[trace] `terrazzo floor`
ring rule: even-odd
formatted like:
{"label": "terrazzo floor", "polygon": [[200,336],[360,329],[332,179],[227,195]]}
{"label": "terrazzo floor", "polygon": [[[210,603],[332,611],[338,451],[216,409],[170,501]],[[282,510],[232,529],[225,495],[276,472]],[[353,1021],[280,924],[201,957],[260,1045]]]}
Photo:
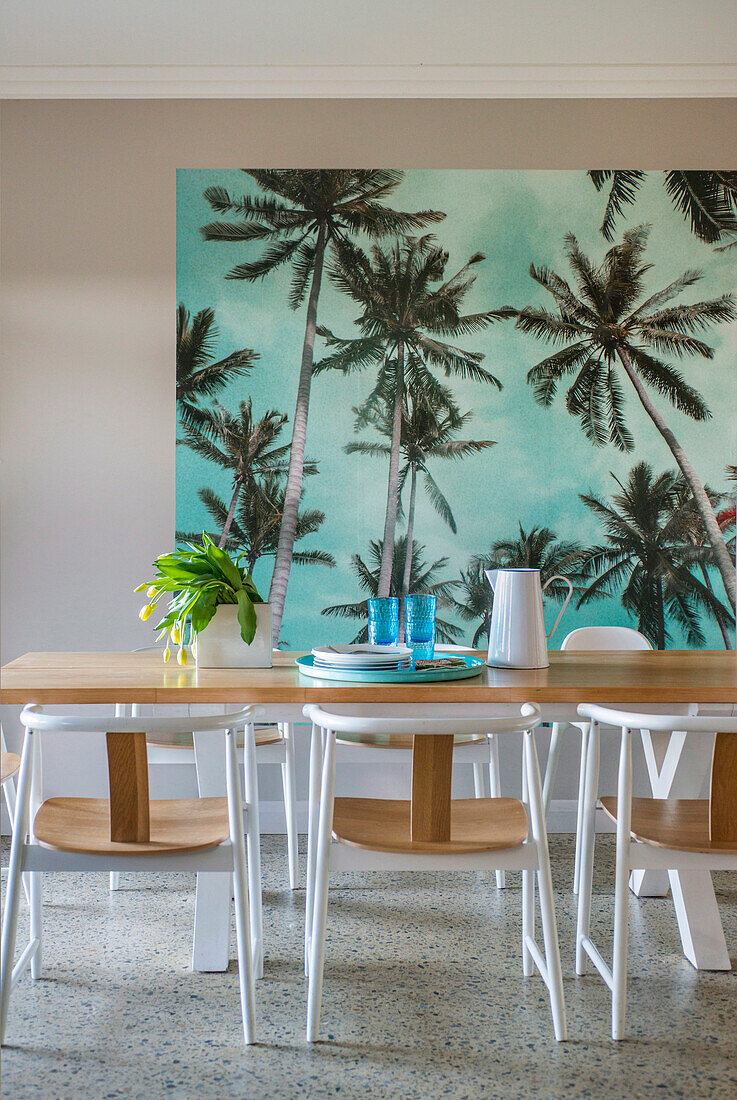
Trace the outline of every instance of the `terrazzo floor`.
{"label": "terrazzo floor", "polygon": [[[123,890],[109,895],[105,875],[46,876],[44,978],[34,983],[25,975],[14,994],[2,1067],[2,1096],[123,1100],[298,1097],[535,1098],[737,1097],[737,973],[696,973],[682,956],[670,899],[632,900],[628,1041],[616,1044],[608,1038],[609,996],[598,976],[573,976],[574,901],[570,892],[572,837],[554,836],[551,841],[570,1040],[555,1044],[545,988],[539,976],[523,980],[519,955],[519,893],[517,876],[509,876],[511,887],[499,893],[484,873],[335,875],[331,894],[321,1043],[310,1047],[303,1040],[307,994],[302,969],[303,891],[287,891],[283,837],[265,836],[263,842],[267,958],[264,977],[256,986],[260,1044],[249,1049],[242,1046],[235,965],[225,974],[193,974],[189,968],[194,901],[194,876],[123,876]],[[599,838],[593,912],[594,938],[611,934],[613,837]],[[737,879],[721,873],[715,881],[728,941],[737,948]],[[26,931],[27,909],[21,904],[22,936]]]}

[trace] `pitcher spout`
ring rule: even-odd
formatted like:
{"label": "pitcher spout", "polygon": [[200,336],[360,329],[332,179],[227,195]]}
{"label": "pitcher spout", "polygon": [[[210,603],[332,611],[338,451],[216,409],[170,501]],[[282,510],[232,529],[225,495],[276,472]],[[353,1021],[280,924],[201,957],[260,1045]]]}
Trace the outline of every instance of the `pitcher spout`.
{"label": "pitcher spout", "polygon": [[484,570],[484,574],[493,592],[495,590],[496,578],[497,578],[498,570],[496,569]]}

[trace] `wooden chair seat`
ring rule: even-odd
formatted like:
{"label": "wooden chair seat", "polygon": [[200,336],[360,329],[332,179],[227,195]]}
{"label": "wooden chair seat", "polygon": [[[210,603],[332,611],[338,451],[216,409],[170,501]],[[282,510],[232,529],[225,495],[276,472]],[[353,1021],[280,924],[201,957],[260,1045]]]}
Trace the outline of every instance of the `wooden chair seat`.
{"label": "wooden chair seat", "polygon": [[523,843],[528,836],[528,816],[520,800],[508,798],[452,800],[451,805],[451,835],[449,841],[412,841],[410,829],[411,801],[357,798],[336,798],[334,803],[333,838],[345,844],[374,851],[394,852],[467,853],[513,848]]}
{"label": "wooden chair seat", "polygon": [[0,786],[12,778],[18,771],[20,767],[20,758],[17,754],[3,751],[0,755]]}
{"label": "wooden chair seat", "polygon": [[[174,733],[163,735],[159,734],[155,737],[147,737],[147,744],[155,747],[193,750],[194,746],[193,735],[189,733],[179,734]],[[269,725],[255,727],[255,743],[257,748],[262,746],[280,743],[283,739],[277,726]],[[244,740],[243,730],[238,730],[237,735],[237,744],[239,748],[243,748]]]}
{"label": "wooden chair seat", "polygon": [[[336,733],[336,744],[350,744],[362,746],[403,750],[410,751],[413,747],[413,736],[401,734],[388,735],[364,733],[358,734]],[[487,739],[482,735],[454,735],[454,748],[463,745],[484,743]]]}
{"label": "wooden chair seat", "polygon": [[37,840],[43,846],[69,852],[92,854],[159,854],[193,851],[214,847],[229,838],[229,828],[226,797],[200,799],[150,800],[150,840],[145,843],[111,841],[110,802],[104,799],[76,798],[53,798],[43,803],[35,817],[34,832]]}
{"label": "wooden chair seat", "polygon": [[[631,834],[635,839],[654,846],[676,850],[706,853],[711,852],[737,852],[737,840],[714,841],[710,840],[710,803],[708,799],[670,799],[632,798]],[[616,823],[617,817],[617,797],[601,797],[601,803],[608,816]]]}

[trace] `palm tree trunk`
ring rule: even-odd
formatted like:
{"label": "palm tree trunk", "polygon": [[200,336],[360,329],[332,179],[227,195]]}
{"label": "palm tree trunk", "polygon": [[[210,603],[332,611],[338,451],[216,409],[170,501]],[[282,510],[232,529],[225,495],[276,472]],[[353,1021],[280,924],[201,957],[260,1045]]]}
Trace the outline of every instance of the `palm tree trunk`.
{"label": "palm tree trunk", "polygon": [[407,539],[404,569],[401,593],[402,597],[408,594],[410,582],[412,565],[413,547],[413,536],[415,512],[416,492],[416,468],[413,462],[411,466],[411,486],[406,539]]}
{"label": "palm tree trunk", "polygon": [[237,503],[242,487],[242,478],[236,478],[234,482],[234,490],[231,499],[229,508],[218,545],[221,550],[224,547],[227,540],[232,523]]}
{"label": "palm tree trunk", "polygon": [[399,477],[399,467],[404,398],[404,344],[400,342],[397,348],[397,371],[388,480],[386,511],[378,590],[378,597],[385,597],[389,595],[392,575],[396,522],[398,507]]}
{"label": "palm tree trunk", "polygon": [[728,551],[712,505],[694,469],[674,435],[654,406],[627,353],[619,346],[618,354],[624,369],[630,379],[645,410],[668,446],[690,488],[714,554],[714,561],[720,573],[724,587],[732,607],[736,606],[735,568]]}
{"label": "palm tree trunk", "polygon": [[658,580],[656,589],[657,603],[657,611],[658,619],[657,628],[658,632],[657,645],[658,650],[665,650],[665,630],[664,607],[662,582]]}
{"label": "palm tree trunk", "polygon": [[323,222],[319,228],[315,248],[314,264],[308,306],[293,426],[289,468],[285,492],[281,525],[268,601],[272,604],[273,644],[278,644],[297,529],[298,511],[302,490],[305,447],[316,330],[317,308],[320,291],[326,241],[325,226]]}
{"label": "palm tree trunk", "polygon": [[[717,620],[723,639],[725,649],[729,650],[733,649],[728,629],[725,623],[719,618]],[[699,562],[699,567],[703,577],[705,585],[713,595],[713,587],[706,567],[703,562]]]}

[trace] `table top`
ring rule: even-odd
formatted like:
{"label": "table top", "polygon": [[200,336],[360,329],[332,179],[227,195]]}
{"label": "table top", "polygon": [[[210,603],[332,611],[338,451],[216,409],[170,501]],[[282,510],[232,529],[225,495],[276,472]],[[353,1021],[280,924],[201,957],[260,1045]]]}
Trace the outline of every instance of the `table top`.
{"label": "table top", "polygon": [[549,668],[533,670],[486,669],[476,678],[456,681],[415,684],[362,684],[315,680],[301,676],[294,660],[298,653],[277,653],[272,669],[184,669],[163,664],[160,652],[38,652],[26,654],[2,667],[0,702],[6,704],[168,703],[303,704],[308,702],[331,703],[561,703],[660,704],[681,703],[737,703],[737,653],[717,650],[668,652],[551,652]]}

